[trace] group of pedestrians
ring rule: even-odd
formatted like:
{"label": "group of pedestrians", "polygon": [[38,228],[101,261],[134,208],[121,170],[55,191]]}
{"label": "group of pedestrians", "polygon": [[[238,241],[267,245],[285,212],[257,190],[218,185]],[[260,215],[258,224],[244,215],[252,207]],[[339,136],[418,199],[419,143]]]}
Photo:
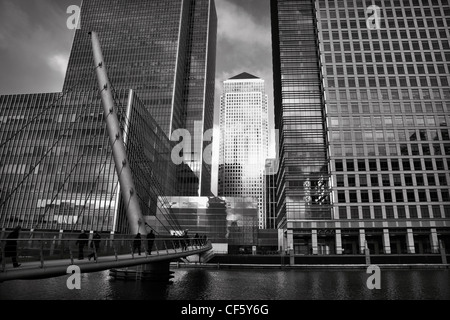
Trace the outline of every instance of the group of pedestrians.
{"label": "group of pedestrians", "polygon": [[[21,228],[21,226],[17,226],[6,238],[4,249],[4,257],[11,258],[14,269],[21,265],[17,260],[17,242]],[[84,260],[84,248],[89,244],[89,235],[83,230],[82,230],[75,244],[78,246],[78,260]],[[92,251],[88,256],[89,262],[92,258],[97,259],[97,255],[100,249],[101,237],[98,231],[95,231],[90,244]],[[142,238],[140,233],[138,232],[134,238],[133,243],[133,254],[136,252],[141,255]],[[155,235],[152,229],[146,236],[147,244],[147,254],[151,256],[151,254],[155,239]],[[197,233],[192,240],[192,245],[205,245],[207,240],[205,236],[199,236]],[[185,230],[182,236],[182,249],[186,251],[191,242],[189,238],[187,230]],[[0,250],[0,264],[2,261],[2,253]]]}
{"label": "group of pedestrians", "polygon": [[[139,256],[140,254],[141,256],[141,251],[142,239],[141,234],[138,232],[134,239],[133,244],[133,255],[137,250]],[[147,235],[146,237],[147,239],[147,250],[146,250],[148,255],[151,255],[151,253],[153,246],[155,238],[155,235],[152,229]]]}
{"label": "group of pedestrians", "polygon": [[[77,240],[75,244],[78,245],[78,260],[83,260],[84,258],[84,247],[88,245],[89,241],[89,237],[83,229]],[[90,261],[93,257],[96,261],[97,257],[97,254],[100,248],[101,237],[97,230],[95,231],[93,235],[92,240],[90,244],[90,249],[91,247],[92,251],[88,256],[88,260]]]}

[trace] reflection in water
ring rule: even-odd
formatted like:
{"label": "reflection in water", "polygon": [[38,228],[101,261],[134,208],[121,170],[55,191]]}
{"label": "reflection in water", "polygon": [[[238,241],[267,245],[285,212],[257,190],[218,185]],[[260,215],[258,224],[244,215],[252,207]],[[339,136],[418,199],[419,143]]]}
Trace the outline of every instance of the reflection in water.
{"label": "reflection in water", "polygon": [[450,281],[449,270],[381,270],[381,290],[370,290],[365,286],[369,275],[363,270],[228,270],[206,269],[174,269],[175,273],[171,284],[116,280],[110,277],[108,271],[81,275],[81,290],[69,290],[66,285],[67,277],[27,281],[11,281],[0,284],[0,300],[166,300],[325,300],[365,300],[376,299],[380,300],[401,299],[413,300],[434,299],[450,300]]}

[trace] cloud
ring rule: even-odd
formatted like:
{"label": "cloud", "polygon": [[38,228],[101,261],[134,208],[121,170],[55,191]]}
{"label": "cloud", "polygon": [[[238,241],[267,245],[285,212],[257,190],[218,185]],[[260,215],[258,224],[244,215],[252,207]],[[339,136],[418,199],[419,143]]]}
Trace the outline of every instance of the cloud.
{"label": "cloud", "polygon": [[238,45],[243,43],[249,46],[259,45],[260,46],[267,46],[267,35],[270,35],[270,25],[258,23],[258,19],[250,14],[251,13],[245,11],[239,6],[226,0],[221,1],[217,1],[216,6],[219,14],[218,37],[223,41],[225,40],[236,43]]}
{"label": "cloud", "polygon": [[68,56],[65,54],[57,54],[55,55],[50,56],[52,57],[47,58],[47,62],[50,67],[54,70],[58,72],[63,76],[65,76],[68,63]]}
{"label": "cloud", "polygon": [[0,73],[9,75],[0,79],[0,94],[47,92],[61,91],[65,72],[65,68],[70,51],[74,30],[68,30],[66,25],[67,15],[65,11],[67,0],[54,1],[1,0],[0,7]]}

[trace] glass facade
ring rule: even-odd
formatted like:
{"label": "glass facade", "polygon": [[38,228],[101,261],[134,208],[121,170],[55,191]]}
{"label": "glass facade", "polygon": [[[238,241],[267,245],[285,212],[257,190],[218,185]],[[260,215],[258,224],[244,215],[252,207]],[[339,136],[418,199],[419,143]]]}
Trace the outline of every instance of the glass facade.
{"label": "glass facade", "polygon": [[[302,29],[311,37],[316,38],[316,42],[311,42],[321,54],[314,59],[322,67],[314,72],[319,76],[325,101],[327,137],[333,206],[329,223],[303,223],[303,230],[293,230],[292,250],[301,253],[362,253],[366,245],[374,253],[431,253],[439,251],[439,239],[450,247],[450,228],[449,167],[450,162],[449,123],[450,105],[449,72],[450,44],[449,23],[450,9],[448,0],[376,1],[331,0],[315,1],[291,1],[273,0],[272,4],[273,12],[273,29],[275,33],[274,62],[275,79],[276,104],[286,106],[285,92],[289,87],[283,79],[283,68],[287,66],[283,52],[292,47],[304,57],[302,43],[292,35],[297,27],[306,23],[298,19],[287,21],[285,16],[307,8],[312,11],[310,28]],[[286,125],[289,110],[285,109],[278,117],[279,128],[283,128],[281,152],[287,136]],[[374,17],[367,9],[372,5],[379,7],[380,29],[371,27],[370,22]],[[294,69],[307,66],[298,61],[289,68]],[[284,31],[290,32],[289,38],[284,38]],[[282,169],[288,165],[286,155]],[[282,187],[284,177],[278,178]],[[290,13],[282,13],[285,6]]]}
{"label": "glass facade", "polygon": [[276,220],[276,208],[277,204],[276,197],[276,193],[277,189],[276,186],[278,167],[278,159],[267,159],[265,164],[264,181],[264,193],[263,197],[264,215],[264,229],[277,229]]}
{"label": "glass facade", "polygon": [[[103,107],[97,91],[77,92],[0,96],[0,139],[2,146],[0,153],[0,228],[12,228],[19,224],[25,229],[58,230],[89,230],[127,232],[128,226],[124,208],[119,195],[118,180],[104,121]],[[136,95],[126,89],[117,93],[119,115],[122,126],[126,131],[126,142],[127,152],[141,204],[142,213],[147,216],[156,214],[156,201],[161,194],[176,194],[177,181],[175,174],[176,166],[169,161],[172,144],[152,118]]]}
{"label": "glass facade", "polygon": [[268,98],[265,92],[265,81],[246,73],[243,73],[224,82],[224,89],[221,97],[220,124],[221,137],[220,142],[219,159],[218,196],[232,196],[251,197],[257,199],[260,217],[259,222],[260,228],[264,228],[264,204],[263,206],[265,160],[268,156],[269,137],[268,132]]}
{"label": "glass facade", "polygon": [[[92,70],[92,52],[90,39],[86,32],[94,30],[98,33],[110,80],[115,89],[134,89],[150,113],[168,137],[177,129],[187,129],[193,138],[193,154],[185,154],[185,162],[195,174],[196,178],[183,168],[179,168],[180,180],[187,182],[182,186],[184,195],[198,195],[202,192],[210,193],[211,186],[210,167],[203,163],[203,133],[213,127],[215,67],[217,21],[214,0],[169,0],[165,1],[129,0],[112,1],[106,0],[88,0],[83,2],[81,10],[81,29],[76,31],[63,90],[93,90],[97,88],[96,78]],[[191,189],[197,184],[197,189]]]}
{"label": "glass facade", "polygon": [[212,243],[227,244],[229,252],[236,251],[236,247],[258,245],[258,209],[257,205],[252,198],[222,197],[169,197],[164,201],[160,201],[161,205],[158,208],[158,213],[156,217],[156,221],[152,222],[156,227],[155,229],[158,234],[177,234],[177,230],[174,223],[169,223],[164,219],[165,215],[168,210],[172,213],[176,220],[183,230],[188,230],[188,234],[192,237],[197,233],[201,236],[205,235]]}
{"label": "glass facade", "polygon": [[331,219],[329,191],[329,168],[327,150],[325,111],[320,69],[317,31],[314,1],[305,1],[280,0],[271,2],[274,81],[275,126],[280,132],[279,150],[280,160],[280,166],[277,179],[278,190],[277,223],[278,228],[286,230],[287,234],[284,240],[284,246],[293,249],[293,232],[301,227],[299,222],[305,220],[318,220]]}

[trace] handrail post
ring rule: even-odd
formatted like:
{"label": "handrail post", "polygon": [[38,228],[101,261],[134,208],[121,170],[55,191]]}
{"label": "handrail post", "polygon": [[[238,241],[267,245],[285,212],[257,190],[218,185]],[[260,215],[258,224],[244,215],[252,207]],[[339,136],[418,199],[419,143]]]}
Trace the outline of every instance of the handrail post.
{"label": "handrail post", "polygon": [[173,240],[171,241],[174,249],[175,253],[177,253],[176,246]]}
{"label": "handrail post", "polygon": [[156,249],[157,255],[159,255],[159,250],[157,245],[157,241],[156,240],[154,244]]}
{"label": "handrail post", "polygon": [[114,254],[115,256],[115,260],[118,261],[118,257],[115,243],[111,244],[113,245]]}
{"label": "handrail post", "polygon": [[166,240],[163,240],[164,246],[166,250],[167,254],[169,254],[169,251],[167,247]]}
{"label": "handrail post", "polygon": [[44,266],[44,241],[42,237],[41,239],[40,256],[40,268],[43,268]]}
{"label": "handrail post", "polygon": [[[97,264],[97,252],[95,242],[93,244],[94,258],[94,260]],[[93,241],[92,239],[91,241]]]}
{"label": "handrail post", "polygon": [[2,251],[1,249],[2,267],[2,271],[5,271],[6,266],[5,255],[5,245],[6,247],[5,243],[1,242],[0,244]]}
{"label": "handrail post", "polygon": [[69,251],[71,263],[72,266],[74,264],[73,253],[71,248],[69,244]]}
{"label": "handrail post", "polygon": [[134,252],[132,244],[130,244],[130,248],[132,257],[134,260]]}

